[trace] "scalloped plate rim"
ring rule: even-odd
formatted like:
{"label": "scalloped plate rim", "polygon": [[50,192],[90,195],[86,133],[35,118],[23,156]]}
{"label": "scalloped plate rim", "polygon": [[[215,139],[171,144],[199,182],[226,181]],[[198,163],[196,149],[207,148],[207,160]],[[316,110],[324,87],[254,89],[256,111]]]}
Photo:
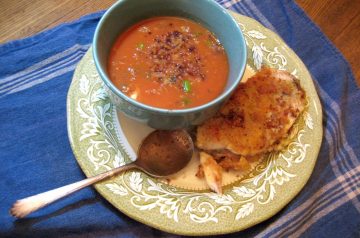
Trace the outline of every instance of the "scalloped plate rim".
{"label": "scalloped plate rim", "polygon": [[[246,226],[239,229],[234,228],[230,229],[219,230],[215,232],[208,232],[205,230],[201,232],[184,232],[184,230],[178,229],[174,227],[165,227],[160,225],[155,222],[151,223],[145,217],[141,217],[135,216],[130,212],[126,209],[120,209],[120,211],[133,219],[155,228],[168,232],[181,235],[202,235],[200,236],[211,235],[226,234],[243,230],[253,226],[266,220],[273,216],[285,207],[292,200],[297,196],[309,180],[315,166],[317,159],[315,159],[311,166],[310,176],[305,179],[301,180],[301,184],[297,187],[295,195],[291,198],[285,202],[278,206],[275,212],[269,213],[262,213],[262,216],[256,220],[254,220]],[[81,156],[80,153],[75,146],[73,139],[74,139],[71,130],[71,119],[72,121],[71,113],[72,109],[70,106],[71,97],[74,92],[71,90],[74,84],[74,80],[72,80],[68,92],[66,106],[67,104],[67,123],[68,137],[70,142],[71,148],[80,167],[87,177],[92,173],[78,160]],[[266,31],[273,39],[277,37],[282,41],[283,45],[286,49],[306,71],[306,72],[311,80],[312,78],[305,65],[292,49],[284,42],[283,42],[282,38],[272,31],[268,29],[262,25],[256,20],[246,16],[241,15],[243,17],[261,27],[261,29]],[[118,206],[112,197],[107,194],[107,192],[104,192],[100,185],[95,185],[96,190],[108,201],[116,208],[119,209]],[[322,109],[320,101],[318,97],[314,97],[316,98],[311,98],[314,100],[319,111],[317,120],[322,120]],[[321,145],[323,134],[323,129],[324,128],[320,127],[320,132],[321,136],[315,157],[317,158],[319,153]],[[314,82],[310,80],[313,88],[315,88]],[[233,12],[231,12],[235,15],[240,15],[240,14]],[[79,70],[78,65],[75,71]]]}

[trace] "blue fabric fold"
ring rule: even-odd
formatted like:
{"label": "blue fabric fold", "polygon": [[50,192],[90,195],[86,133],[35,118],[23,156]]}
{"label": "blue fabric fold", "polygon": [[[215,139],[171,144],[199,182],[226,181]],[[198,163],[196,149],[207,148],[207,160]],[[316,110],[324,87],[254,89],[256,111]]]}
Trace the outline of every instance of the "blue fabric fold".
{"label": "blue fabric fold", "polygon": [[[65,24],[31,37],[6,43],[0,46],[0,160],[0,237],[62,237],[66,236],[83,237],[178,237],[141,224],[126,216],[113,207],[92,188],[87,188],[77,193],[35,213],[24,219],[16,220],[9,215],[8,210],[15,200],[61,186],[85,178],[74,157],[68,141],[66,119],[66,97],[76,65],[90,46],[95,28],[103,12],[99,12],[84,17],[74,22]],[[223,0],[218,2],[227,8],[256,19],[281,36],[284,40],[301,58],[313,76],[324,109],[324,139],[314,172],[306,186],[294,200],[280,212],[268,220],[246,230],[227,235],[229,237],[287,237],[294,236],[317,237],[360,237],[360,128],[358,120],[360,115],[360,93],[349,65],[340,53],[318,28],[292,0],[275,0],[271,1],[251,0]]]}

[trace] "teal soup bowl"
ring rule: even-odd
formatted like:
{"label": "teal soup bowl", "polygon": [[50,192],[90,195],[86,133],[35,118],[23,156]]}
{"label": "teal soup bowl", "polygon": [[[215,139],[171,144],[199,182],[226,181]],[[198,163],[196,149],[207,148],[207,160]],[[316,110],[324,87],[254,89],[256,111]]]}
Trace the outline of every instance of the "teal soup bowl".
{"label": "teal soup bowl", "polygon": [[[237,23],[228,12],[213,0],[148,0],[144,1],[126,0],[120,0],[111,7],[102,17],[96,29],[93,41],[93,55],[96,66],[110,99],[116,108],[132,119],[142,122],[153,128],[168,130],[182,128],[188,128],[200,124],[215,114],[231,95],[242,78],[246,64],[246,49],[244,37]],[[111,49],[115,41],[120,34],[136,23],[147,18],[155,17],[156,16],[176,16],[186,18],[199,23],[215,34],[222,44],[227,54],[229,65],[229,73],[227,83],[223,92],[217,98],[203,105],[186,109],[165,109],[153,107],[139,102],[129,97],[123,93],[115,86],[109,78],[107,70],[108,57]]]}

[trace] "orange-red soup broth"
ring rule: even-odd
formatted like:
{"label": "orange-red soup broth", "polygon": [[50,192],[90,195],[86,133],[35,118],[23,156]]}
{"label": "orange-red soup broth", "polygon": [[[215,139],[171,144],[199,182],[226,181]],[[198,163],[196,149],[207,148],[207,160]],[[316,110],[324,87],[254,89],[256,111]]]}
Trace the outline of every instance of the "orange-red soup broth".
{"label": "orange-red soup broth", "polygon": [[108,71],[111,81],[125,94],[133,99],[150,106],[167,109],[179,109],[195,107],[206,103],[214,99],[223,92],[227,81],[229,67],[226,52],[214,34],[199,24],[187,19],[176,17],[156,17],[141,21],[119,36],[111,50],[108,65]]}

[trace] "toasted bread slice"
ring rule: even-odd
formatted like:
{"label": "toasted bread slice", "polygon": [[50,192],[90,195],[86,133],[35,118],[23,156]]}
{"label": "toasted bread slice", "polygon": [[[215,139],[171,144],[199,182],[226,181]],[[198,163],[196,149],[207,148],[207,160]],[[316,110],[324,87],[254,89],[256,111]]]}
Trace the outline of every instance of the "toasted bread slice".
{"label": "toasted bread slice", "polygon": [[288,136],[290,129],[305,107],[306,103],[305,93],[298,81],[294,76],[285,71],[268,68],[263,68],[246,82],[240,84],[229,100],[219,112],[216,116],[208,120],[202,125],[197,128],[196,144],[198,148],[205,150],[228,150],[235,154],[247,157],[280,149],[281,141]]}

